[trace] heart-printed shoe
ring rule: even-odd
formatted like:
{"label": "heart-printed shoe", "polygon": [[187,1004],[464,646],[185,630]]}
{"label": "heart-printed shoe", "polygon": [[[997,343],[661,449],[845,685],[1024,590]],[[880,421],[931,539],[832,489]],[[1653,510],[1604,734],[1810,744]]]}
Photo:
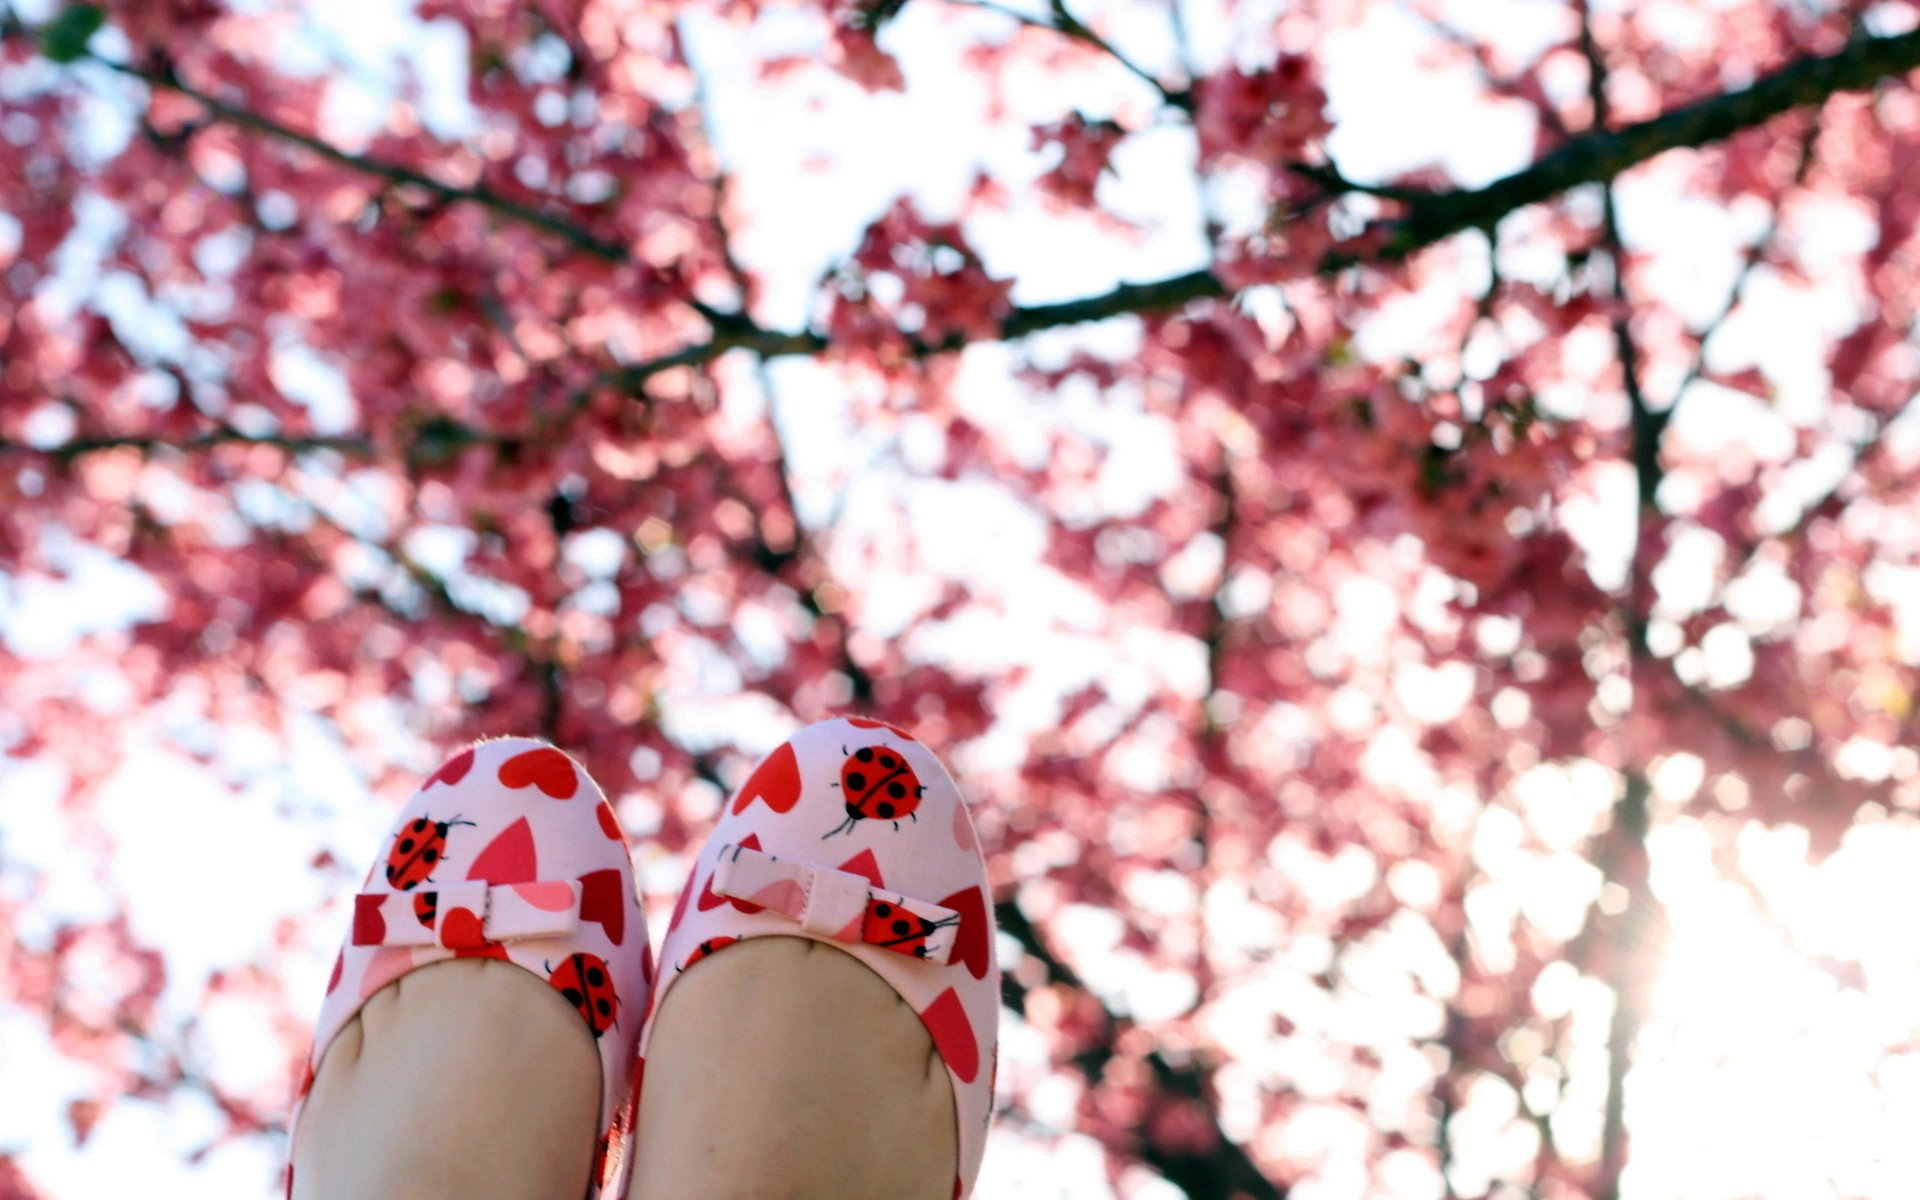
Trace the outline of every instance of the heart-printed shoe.
{"label": "heart-printed shoe", "polygon": [[515,964],[549,982],[577,1009],[598,1044],[602,1080],[595,1154],[588,1199],[624,1197],[631,1168],[632,1124],[638,1101],[636,1047],[653,985],[653,964],[644,917],[636,896],[629,848],[610,804],[589,774],[555,746],[529,738],[502,738],[478,742],[447,759],[406,804],[354,901],[351,928],[333,969],[288,1124],[289,1165],[298,1119],[323,1058],[336,1035],[377,991],[414,969],[453,958],[486,957]]}
{"label": "heart-printed shoe", "polygon": [[767,756],[729,801],[679,897],[660,953],[661,973],[641,1038],[642,1060],[667,991],[691,966],[741,940],[761,936],[799,936],[829,942],[871,968],[918,1013],[947,1069],[956,1110],[955,1197],[967,1195],[977,1177],[992,1109],[1000,998],[992,907],[974,826],[955,782],[932,750],[897,728],[860,717],[839,717],[805,726]]}

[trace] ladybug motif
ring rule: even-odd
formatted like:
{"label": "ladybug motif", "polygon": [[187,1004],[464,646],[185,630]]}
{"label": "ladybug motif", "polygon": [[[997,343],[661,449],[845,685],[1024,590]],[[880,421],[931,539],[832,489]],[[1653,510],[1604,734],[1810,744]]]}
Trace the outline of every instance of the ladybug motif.
{"label": "ladybug motif", "polygon": [[897,831],[901,817],[917,820],[917,811],[925,788],[899,751],[882,743],[850,752],[843,746],[846,759],[842,767],[840,781],[832,786],[842,788],[846,820],[823,836],[822,840],[843,832],[850,832],[859,821],[870,819],[891,821]]}
{"label": "ladybug motif", "polygon": [[619,1002],[605,961],[592,953],[581,952],[570,955],[557,969],[547,965],[549,980],[586,1018],[595,1037],[599,1038],[615,1021]]}
{"label": "ladybug motif", "polygon": [[434,927],[437,911],[437,891],[428,891],[415,894],[413,905],[414,914],[421,925],[430,929]]}
{"label": "ladybug motif", "polygon": [[926,939],[939,929],[959,923],[959,915],[933,922],[883,900],[873,900],[869,905],[862,925],[862,939],[865,943],[924,958],[928,955]]}
{"label": "ladybug motif", "polygon": [[456,817],[450,820],[436,822],[424,816],[413,821],[398,833],[389,855],[385,875],[389,884],[403,891],[412,889],[422,882],[426,882],[437,864],[443,860],[448,831],[455,825],[476,825]]}
{"label": "ladybug motif", "polygon": [[725,947],[738,941],[738,937],[722,936],[707,939],[696,946],[683,963],[676,967],[676,973],[682,972],[695,963]]}

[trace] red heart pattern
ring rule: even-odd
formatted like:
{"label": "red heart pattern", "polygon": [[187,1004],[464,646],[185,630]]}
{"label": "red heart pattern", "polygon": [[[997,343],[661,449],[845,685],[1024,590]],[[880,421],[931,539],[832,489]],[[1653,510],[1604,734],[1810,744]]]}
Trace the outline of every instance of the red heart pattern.
{"label": "red heart pattern", "polygon": [[[712,885],[712,873],[710,871],[698,902],[699,911],[707,911],[725,904],[731,904],[740,911],[749,914],[761,912],[764,906],[731,897],[723,897],[714,892]],[[757,835],[750,835],[739,843],[744,849],[761,850],[761,844]]]}
{"label": "red heart pattern", "polygon": [[917,741],[912,735],[896,726],[886,722],[868,718],[850,716],[846,718],[849,724],[861,729],[885,728],[895,735],[907,741]]}
{"label": "red heart pattern", "polygon": [[589,873],[580,877],[581,890],[580,915],[581,920],[598,922],[605,928],[608,938],[617,946],[624,943],[625,906],[622,881],[619,870],[610,868]]}
{"label": "red heart pattern", "polygon": [[471,880],[483,880],[494,885],[534,881],[538,879],[537,856],[530,824],[527,818],[523,817],[509,826],[489,843],[473,861],[466,877]]}
{"label": "red heart pattern", "polygon": [[[992,1103],[988,1053],[998,1048],[993,910],[976,832],[949,775],[908,730],[875,718],[848,716],[809,725],[759,761],[731,798],[672,909],[659,980],[649,1000],[639,1053],[644,1056],[662,996],[687,968],[736,940],[775,935],[802,935],[823,939],[848,932],[815,928],[860,888],[841,880],[827,896],[805,894],[804,873],[753,875],[747,902],[715,892],[714,866],[723,846],[733,842],[823,872],[844,872],[876,891],[895,892],[950,910],[951,951],[938,963],[876,943],[852,942],[843,947],[887,981],[920,1018],[949,1072],[961,1121],[955,1194],[964,1197],[977,1170]],[[901,784],[914,790],[895,796],[885,820],[861,806],[866,798],[841,789],[865,790],[872,777],[861,766],[888,750],[905,751],[916,774],[904,771]],[[912,929],[895,929],[902,939],[911,940]],[[907,793],[915,800],[901,811]]]}
{"label": "red heart pattern", "polygon": [[[555,747],[520,738],[469,746],[446,760],[421,788],[446,787],[433,812],[474,823],[449,839],[445,852],[454,872],[491,885],[530,884],[540,879],[541,859],[556,878],[578,879],[580,937],[604,956],[624,945],[628,905],[635,905],[630,864],[609,862],[604,841],[626,847],[618,815],[583,769]],[[914,823],[857,822],[831,858],[822,853],[814,809],[838,812],[847,798],[831,787],[846,757],[883,735],[913,744],[913,735],[889,722],[851,716],[804,730],[763,757],[736,793],[723,820],[724,838],[761,851],[766,841],[783,857],[808,855],[820,866],[840,858],[839,868],[876,886],[929,897],[979,875],[977,837],[944,772],[922,773],[928,805]],[[945,966],[904,959],[899,989],[914,1008],[951,1074],[968,1131],[985,1128],[975,1101],[987,1052],[995,1047],[993,1013],[981,1005],[993,970],[991,897],[978,885],[961,887],[939,903],[958,914],[951,959]],[[668,947],[666,965],[690,963],[739,937],[758,936],[773,909],[713,892],[712,871],[704,868],[688,879],[676,898],[668,933],[699,944],[691,956]],[[626,1132],[620,1111],[644,1061],[645,1046],[630,1045],[627,1055],[603,1061],[603,1083],[623,1094],[603,1104],[594,1176],[604,1191],[625,1175]],[[329,991],[358,992],[362,998],[434,957],[435,947],[344,952],[329,981]],[[437,917],[438,956],[487,956],[525,964],[526,955],[488,939],[481,914],[455,905]],[[639,1022],[626,1019],[635,1008],[623,1004],[620,1025],[638,1032],[657,1009],[660,990],[676,977],[672,970],[659,983],[643,927],[637,927],[636,948],[605,960],[577,951],[614,975],[637,972]],[[568,808],[551,808],[542,801],[578,798],[584,781],[595,819],[579,826],[598,851],[582,860],[566,830],[549,827]],[[355,940],[386,937],[382,908],[355,902]],[[957,1197],[978,1167],[978,1139],[963,1131]],[[923,855],[942,864],[922,874],[917,863]],[[785,823],[779,821],[806,801],[808,811]],[[611,1035],[602,1043],[603,1059],[619,1041]],[[757,801],[767,805],[761,817],[748,817]],[[807,828],[788,839],[788,823]],[[983,1013],[979,1023],[969,1016],[969,1004]],[[688,921],[694,911],[716,915]],[[718,911],[730,904],[740,917]]]}
{"label": "red heart pattern", "polygon": [[483,922],[471,909],[456,906],[439,919],[438,932],[443,944],[454,951],[456,958],[486,957],[504,961],[509,959],[504,945],[485,938]]}
{"label": "red heart pattern", "polygon": [[970,1022],[956,991],[951,986],[940,993],[930,1005],[919,1014],[937,1049],[953,1074],[963,1082],[972,1082],[977,1076],[980,1063],[978,1045]]}
{"label": "red heart pattern", "polygon": [[521,883],[511,885],[516,897],[536,909],[552,912],[566,911],[574,906],[573,890],[564,883],[550,880],[531,883]]}
{"label": "red heart pattern", "polygon": [[[368,998],[417,967],[452,958],[493,958],[550,977],[554,964],[591,964],[599,973],[589,978],[618,1008],[618,1020],[593,1023],[601,1054],[600,1179],[607,1193],[623,1192],[629,1154],[635,1055],[640,1024],[631,1014],[652,1008],[655,970],[619,815],[586,771],[555,746],[527,738],[497,738],[459,748],[428,775],[394,826],[396,838],[424,819],[438,827],[430,841],[432,869],[394,878],[387,855],[374,859],[352,905],[350,934],[327,975],[327,990],[308,1057],[309,1070]],[[510,888],[514,915],[576,911],[580,921],[567,935],[513,935],[504,926],[490,931],[485,907],[475,899],[451,904],[452,892],[434,883],[464,878],[477,885]],[[304,1094],[297,1098],[289,1128],[299,1119]],[[584,805],[553,804],[584,797]],[[437,910],[422,903],[437,898]]]}
{"label": "red heart pattern", "polygon": [[960,916],[953,949],[953,961],[962,963],[975,980],[986,978],[989,960],[989,924],[983,890],[976,887],[957,892],[938,902],[941,906],[952,910]]}
{"label": "red heart pattern", "polygon": [[872,849],[867,849],[839,864],[839,870],[863,876],[876,888],[884,889],[886,885],[877,859]]}
{"label": "red heart pattern", "polygon": [[437,934],[442,945],[456,951],[477,949],[489,944],[484,935],[482,921],[474,911],[465,907],[452,907],[438,918]]}
{"label": "red heart pattern", "polygon": [[508,788],[520,788],[532,785],[553,799],[569,799],[577,793],[579,782],[578,775],[571,760],[558,749],[543,747],[518,754],[501,765],[498,772],[499,781]]}
{"label": "red heart pattern", "polygon": [[784,814],[792,810],[801,797],[801,781],[798,763],[791,741],[782,744],[762,761],[740,790],[732,809],[735,814],[743,813],[756,799],[763,800],[773,811]]}
{"label": "red heart pattern", "polygon": [[380,945],[386,938],[386,925],[380,908],[385,897],[377,893],[361,893],[355,897],[355,904],[351,940],[354,945]]}
{"label": "red heart pattern", "polygon": [[685,915],[695,887],[695,881],[698,877],[697,870],[690,874],[677,897],[670,919],[668,930],[669,934],[680,925]]}
{"label": "red heart pattern", "polygon": [[437,783],[449,786],[457,785],[470,771],[475,760],[475,750],[470,747],[447,759],[424,783],[421,790],[424,791]]}

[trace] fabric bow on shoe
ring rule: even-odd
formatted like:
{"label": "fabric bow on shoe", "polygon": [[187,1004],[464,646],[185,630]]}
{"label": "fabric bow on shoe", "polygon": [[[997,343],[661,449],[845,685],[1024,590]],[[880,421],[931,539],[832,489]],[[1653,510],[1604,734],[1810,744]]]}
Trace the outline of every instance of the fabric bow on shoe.
{"label": "fabric bow on shoe", "polygon": [[961,917],[955,910],[875,887],[868,877],[842,869],[786,860],[737,844],[728,844],[721,849],[711,886],[716,895],[777,911],[795,920],[808,933],[845,942],[870,944],[939,965],[949,962]]}
{"label": "fabric bow on shoe", "polygon": [[372,892],[356,895],[352,939],[353,945],[422,946],[438,945],[451,950],[469,950],[506,940],[567,935],[578,929],[582,887],[579,880],[549,880],[492,885],[482,881],[458,882],[419,892]]}

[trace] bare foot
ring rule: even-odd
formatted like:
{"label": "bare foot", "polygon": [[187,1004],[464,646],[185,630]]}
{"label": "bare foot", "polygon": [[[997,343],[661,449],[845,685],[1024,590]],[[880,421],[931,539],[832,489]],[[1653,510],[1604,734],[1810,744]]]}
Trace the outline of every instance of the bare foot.
{"label": "bare foot", "polygon": [[949,1075],[917,1013],[861,961],[817,940],[781,936],[750,938],[700,960],[668,991],[652,1033],[637,1126],[632,1200],[951,1200],[956,1172],[955,1112]]}
{"label": "bare foot", "polygon": [[293,1200],[579,1200],[586,1192],[597,1133],[601,1065],[594,1039],[578,1012],[548,982],[510,963],[473,958],[438,962],[410,972],[376,993],[331,1042],[295,1129]]}

